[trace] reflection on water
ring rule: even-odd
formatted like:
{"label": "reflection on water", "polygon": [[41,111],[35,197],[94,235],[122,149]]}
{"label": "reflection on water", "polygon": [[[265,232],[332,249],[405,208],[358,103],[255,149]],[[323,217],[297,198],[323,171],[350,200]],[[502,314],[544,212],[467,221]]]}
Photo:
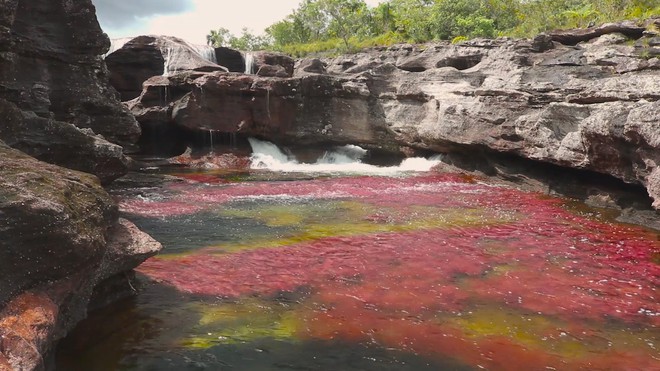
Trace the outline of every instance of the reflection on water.
{"label": "reflection on water", "polygon": [[168,183],[162,188],[119,192],[120,204],[126,215],[165,245],[164,253],[139,267],[145,290],[136,298],[95,313],[58,349],[58,370],[178,370],[187,369],[230,370],[324,370],[603,369],[653,369],[658,365],[659,312],[657,294],[660,269],[657,263],[660,245],[656,232],[603,220],[596,211],[576,212],[558,199],[484,184],[457,176],[430,173],[395,177],[341,176],[291,180],[262,172],[239,179],[213,174],[178,174],[189,181]]}

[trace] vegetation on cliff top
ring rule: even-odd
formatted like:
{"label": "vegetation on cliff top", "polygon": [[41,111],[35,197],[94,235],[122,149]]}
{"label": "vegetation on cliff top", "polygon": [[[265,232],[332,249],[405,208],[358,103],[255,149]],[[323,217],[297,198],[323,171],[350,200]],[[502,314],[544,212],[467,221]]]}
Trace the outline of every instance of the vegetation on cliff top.
{"label": "vegetation on cliff top", "polygon": [[318,52],[345,52],[365,47],[406,42],[418,43],[436,40],[462,40],[467,38],[482,37],[490,38],[500,36],[530,37],[542,32],[555,29],[580,28],[606,22],[660,16],[660,0],[387,0],[374,7],[368,6],[364,0],[303,0],[297,9],[282,20],[268,27],[263,36],[253,34],[245,28],[240,36],[233,35],[226,29],[211,30],[207,38],[208,44],[216,46],[228,46],[243,50],[276,50],[297,56]]}

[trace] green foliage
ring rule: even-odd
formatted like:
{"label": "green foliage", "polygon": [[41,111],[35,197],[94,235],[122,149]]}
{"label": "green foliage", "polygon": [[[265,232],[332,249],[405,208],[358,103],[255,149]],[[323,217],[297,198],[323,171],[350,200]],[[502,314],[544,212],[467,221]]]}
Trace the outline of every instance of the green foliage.
{"label": "green foliage", "polygon": [[266,29],[266,36],[255,36],[244,29],[240,37],[236,37],[223,28],[211,32],[207,37],[209,44],[230,46],[245,50],[270,48],[297,56],[320,53],[336,54],[366,47],[404,42],[414,42],[419,43],[436,40],[451,40],[457,42],[476,37],[516,36],[521,37],[531,37],[541,32],[557,29],[582,28],[602,23],[634,18],[646,18],[660,15],[660,0],[387,0],[374,7],[369,7],[364,0],[303,0],[298,8],[281,21],[275,23]]}
{"label": "green foliage", "polygon": [[260,36],[252,34],[247,28],[243,28],[240,37],[235,36],[227,28],[220,28],[217,30],[211,30],[207,36],[207,44],[216,47],[230,47],[235,49],[247,51],[262,50],[271,48],[271,40],[266,36]]}

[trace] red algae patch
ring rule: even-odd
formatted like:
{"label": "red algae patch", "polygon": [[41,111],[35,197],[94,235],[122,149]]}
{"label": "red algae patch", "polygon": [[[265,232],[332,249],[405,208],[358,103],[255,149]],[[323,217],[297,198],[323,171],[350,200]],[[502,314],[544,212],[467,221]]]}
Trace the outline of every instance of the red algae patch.
{"label": "red algae patch", "polygon": [[[248,211],[232,213],[238,217],[256,219],[266,224],[293,228],[289,233],[246,249],[209,247],[187,253],[150,259],[138,269],[147,276],[187,293],[226,300],[265,300],[305,288],[307,295],[291,306],[286,315],[287,331],[281,330],[278,336],[368,343],[430,356],[453,357],[469,365],[491,369],[652,369],[658,362],[656,346],[660,313],[657,297],[660,268],[655,260],[660,250],[657,234],[641,228],[613,223],[570,212],[560,200],[537,194],[484,185],[473,179],[437,174],[405,178],[363,177],[301,181],[228,184],[200,187],[186,183],[169,186],[166,196],[155,201],[123,200],[122,210],[146,217],[174,215],[203,211],[220,213],[237,208],[236,200],[250,200]],[[312,224],[321,234],[310,237],[309,211],[322,212],[308,205],[323,201],[329,205],[350,202],[350,220],[339,221],[317,217]],[[150,202],[152,209],[140,204]]]}

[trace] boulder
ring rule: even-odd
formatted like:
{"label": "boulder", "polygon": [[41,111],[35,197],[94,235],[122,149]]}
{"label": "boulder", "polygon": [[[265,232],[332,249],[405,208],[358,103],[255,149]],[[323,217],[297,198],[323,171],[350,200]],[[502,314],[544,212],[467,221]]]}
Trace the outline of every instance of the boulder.
{"label": "boulder", "polygon": [[304,73],[322,74],[326,74],[327,72],[325,64],[321,60],[317,58],[312,58],[308,59],[303,59],[298,62],[295,68],[295,76],[306,74]]}
{"label": "boulder", "polygon": [[287,55],[281,53],[260,51],[251,53],[253,58],[254,67],[254,71],[258,71],[261,67],[265,65],[274,66],[279,66],[283,68],[286,73],[287,77],[293,76],[295,62],[292,58]]}
{"label": "boulder", "polygon": [[45,369],[44,359],[55,341],[63,336],[79,321],[85,317],[89,301],[96,285],[108,278],[132,269],[144,260],[158,252],[160,245],[129,222],[117,219],[118,210],[111,198],[103,189],[95,176],[67,169],[41,162],[0,142],[0,248],[0,353],[0,366],[22,370]]}

